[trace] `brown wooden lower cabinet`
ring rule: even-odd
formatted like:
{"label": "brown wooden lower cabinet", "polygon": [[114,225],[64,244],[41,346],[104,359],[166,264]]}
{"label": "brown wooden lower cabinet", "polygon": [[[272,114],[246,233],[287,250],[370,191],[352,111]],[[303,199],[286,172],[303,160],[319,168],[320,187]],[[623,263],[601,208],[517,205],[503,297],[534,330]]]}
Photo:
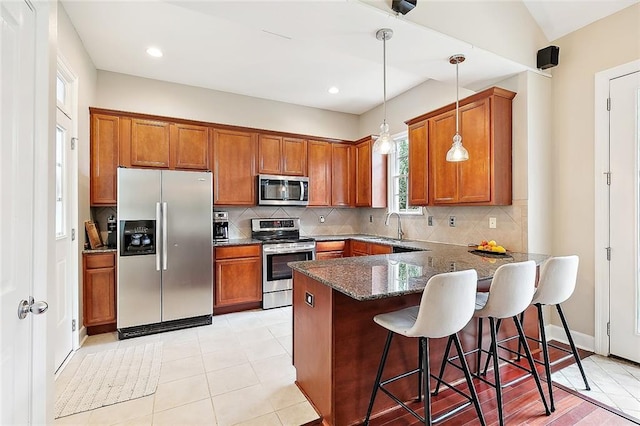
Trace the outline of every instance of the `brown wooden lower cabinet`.
{"label": "brown wooden lower cabinet", "polygon": [[261,245],[247,245],[215,248],[215,278],[214,301],[213,309],[215,314],[219,314],[249,309],[260,308],[262,300],[262,270]]}
{"label": "brown wooden lower cabinet", "polygon": [[349,253],[345,253],[346,243],[345,241],[321,241],[316,243],[316,260],[322,260],[338,258],[344,257]]}
{"label": "brown wooden lower cabinet", "polygon": [[116,271],[115,252],[107,253],[92,253],[83,255],[83,323],[87,328],[88,334],[95,334],[100,332],[116,330]]}
{"label": "brown wooden lower cabinet", "polygon": [[370,243],[365,242],[356,240],[351,240],[350,245],[350,256],[364,256],[382,254],[390,254],[393,250],[391,246],[382,244]]}

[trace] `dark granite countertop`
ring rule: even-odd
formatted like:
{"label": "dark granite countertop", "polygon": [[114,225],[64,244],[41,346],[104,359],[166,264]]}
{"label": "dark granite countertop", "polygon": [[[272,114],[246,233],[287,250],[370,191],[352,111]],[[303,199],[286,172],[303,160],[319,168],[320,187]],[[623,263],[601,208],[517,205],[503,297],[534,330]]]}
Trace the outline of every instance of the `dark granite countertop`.
{"label": "dark granite countertop", "polygon": [[117,252],[117,248],[99,247],[101,248],[91,249],[85,249],[81,252],[84,254],[96,254],[113,252]]}
{"label": "dark granite countertop", "polygon": [[459,270],[476,269],[479,281],[491,279],[496,269],[506,263],[534,260],[538,265],[550,256],[538,254],[518,253],[511,252],[506,256],[472,254],[469,247],[438,243],[418,242],[409,243],[418,243],[426,251],[333,259],[328,260],[296,262],[288,263],[291,268],[357,300],[370,300],[421,292],[424,288],[429,278],[436,274]]}
{"label": "dark granite countertop", "polygon": [[430,250],[430,245],[434,244],[425,241],[411,240],[406,239],[400,240],[388,237],[384,237],[372,235],[360,234],[347,234],[345,235],[311,235],[310,237],[314,238],[317,242],[328,241],[341,241],[350,239],[372,243],[419,250]]}
{"label": "dark granite countertop", "polygon": [[214,247],[220,247],[239,246],[243,245],[262,244],[262,241],[255,239],[247,238],[245,239],[231,239],[227,242],[224,242],[214,241],[213,244]]}

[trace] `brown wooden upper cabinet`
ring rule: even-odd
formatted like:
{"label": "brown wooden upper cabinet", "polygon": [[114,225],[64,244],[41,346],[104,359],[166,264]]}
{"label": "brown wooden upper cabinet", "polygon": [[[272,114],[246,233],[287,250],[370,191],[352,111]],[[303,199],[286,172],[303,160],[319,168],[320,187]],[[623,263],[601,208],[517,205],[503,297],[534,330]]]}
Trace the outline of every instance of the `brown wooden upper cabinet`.
{"label": "brown wooden upper cabinet", "polygon": [[332,150],[331,143],[323,141],[308,140],[307,145],[307,169],[309,180],[309,206],[331,206],[331,192]]}
{"label": "brown wooden upper cabinet", "polygon": [[115,205],[117,202],[117,170],[119,158],[120,124],[120,118],[117,116],[92,112],[90,124],[91,125],[90,152],[90,205]]}
{"label": "brown wooden upper cabinet", "polygon": [[356,142],[355,147],[355,174],[356,178],[355,187],[355,207],[368,207],[379,208],[387,206],[387,156],[372,152],[373,142],[372,137],[366,137]]}
{"label": "brown wooden upper cabinet", "polygon": [[213,157],[214,203],[221,205],[256,205],[256,158],[257,148],[256,143],[257,137],[255,133],[216,129],[212,129],[213,137]]}
{"label": "brown wooden upper cabinet", "polygon": [[[463,144],[469,153],[469,160],[458,163],[450,163],[446,161],[446,154],[451,146],[455,128],[456,112],[454,103],[439,109],[408,121],[410,144],[409,165],[410,197],[413,205],[424,205],[424,196],[428,195],[428,205],[508,205],[512,203],[511,145],[512,139],[512,100],[515,96],[514,92],[494,87],[466,98],[460,101],[459,125]],[[428,151],[426,163],[423,155],[425,146]],[[411,145],[415,140],[416,144],[412,149]]]}
{"label": "brown wooden upper cabinet", "polygon": [[303,139],[264,134],[260,134],[258,139],[259,165],[259,174],[285,175],[305,176],[307,171],[307,141]]}
{"label": "brown wooden upper cabinet", "polygon": [[354,163],[354,146],[347,143],[331,143],[331,163],[332,169],[331,174],[332,178],[331,183],[331,205],[338,207],[348,207],[354,205],[355,198],[354,191],[355,184]]}
{"label": "brown wooden upper cabinet", "polygon": [[121,165],[128,167],[145,167],[161,169],[209,170],[209,139],[208,128],[204,126],[148,119],[133,118],[129,119],[130,132],[123,131]]}

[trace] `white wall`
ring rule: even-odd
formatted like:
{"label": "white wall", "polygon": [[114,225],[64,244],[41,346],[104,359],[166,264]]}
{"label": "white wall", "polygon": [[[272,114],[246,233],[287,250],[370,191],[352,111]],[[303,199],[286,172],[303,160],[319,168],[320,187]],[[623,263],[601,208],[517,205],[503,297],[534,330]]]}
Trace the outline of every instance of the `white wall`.
{"label": "white wall", "polygon": [[314,136],[351,140],[357,139],[358,116],[256,98],[224,92],[103,71],[98,71],[98,93],[96,107],[151,114],[247,127],[296,133]]}
{"label": "white wall", "polygon": [[[437,0],[435,1],[419,1],[416,7],[409,13],[398,18],[413,22],[466,42],[532,68],[536,69],[536,54],[539,49],[548,46],[548,41],[522,1],[457,1]],[[386,11],[391,11],[391,0],[362,0],[366,3]]]}
{"label": "white wall", "polygon": [[84,221],[90,219],[89,200],[89,149],[90,133],[89,108],[95,101],[96,95],[97,72],[62,4],[58,3],[57,11],[58,51],[78,80],[78,126],[77,131],[78,143],[77,148],[78,170],[77,188],[78,192],[78,220],[75,225],[78,242],[78,256],[79,312],[73,317],[78,318],[78,323],[82,325],[82,269],[81,252],[84,240]]}
{"label": "white wall", "polygon": [[573,296],[563,305],[572,329],[590,336],[594,336],[594,229],[595,225],[594,214],[595,169],[594,162],[594,111],[596,107],[594,96],[594,77],[596,73],[640,58],[640,3],[616,13],[553,42],[560,47],[559,65],[552,69],[552,108],[553,126],[552,136],[554,143],[552,168],[554,181],[553,206],[553,254],[578,254],[580,258],[578,282]]}

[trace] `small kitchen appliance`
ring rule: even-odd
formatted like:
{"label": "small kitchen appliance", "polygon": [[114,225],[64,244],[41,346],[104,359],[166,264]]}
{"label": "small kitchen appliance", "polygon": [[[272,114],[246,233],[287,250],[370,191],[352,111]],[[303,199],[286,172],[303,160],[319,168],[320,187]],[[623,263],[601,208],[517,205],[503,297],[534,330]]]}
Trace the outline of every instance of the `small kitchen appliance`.
{"label": "small kitchen appliance", "polygon": [[220,211],[213,213],[213,236],[214,242],[229,242],[229,231],[228,212]]}
{"label": "small kitchen appliance", "polygon": [[107,218],[107,233],[108,231],[107,239],[107,248],[116,248],[117,244],[117,220],[115,216],[111,215]]}
{"label": "small kitchen appliance", "polygon": [[309,195],[309,178],[300,176],[258,175],[258,205],[285,205],[304,206],[308,205]]}
{"label": "small kitchen appliance", "polygon": [[310,238],[300,237],[299,231],[300,227],[300,218],[278,218],[260,219],[251,219],[252,227],[252,238],[263,241],[262,253],[263,261],[263,309],[267,309],[291,305],[293,284],[292,271],[287,262],[314,260],[316,243],[314,239]]}

